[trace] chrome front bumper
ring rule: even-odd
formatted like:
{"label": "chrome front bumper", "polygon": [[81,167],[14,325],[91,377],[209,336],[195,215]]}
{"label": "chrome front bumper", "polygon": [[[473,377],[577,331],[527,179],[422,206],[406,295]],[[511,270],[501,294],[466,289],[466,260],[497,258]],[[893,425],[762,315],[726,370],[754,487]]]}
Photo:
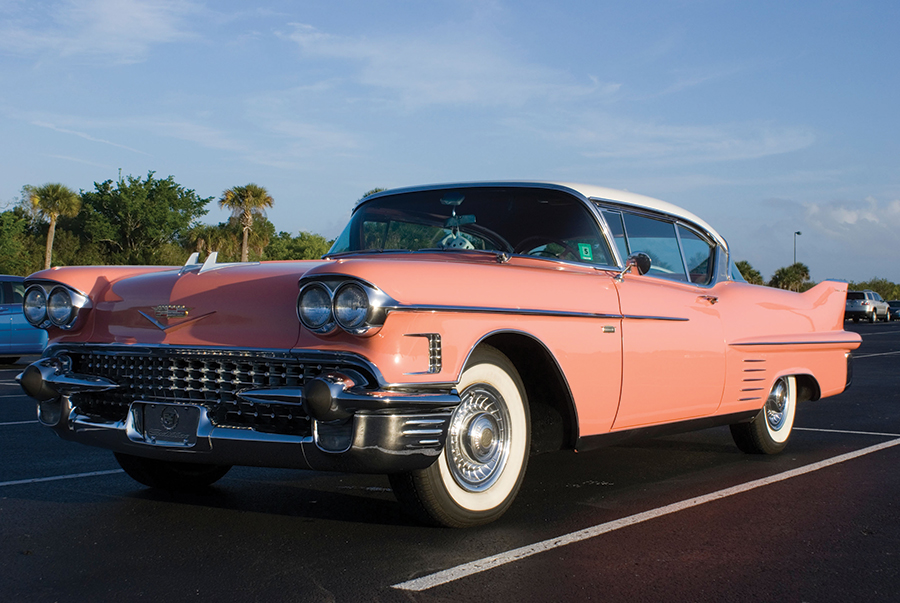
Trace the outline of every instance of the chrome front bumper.
{"label": "chrome front bumper", "polygon": [[60,352],[30,365],[18,378],[25,392],[36,399],[40,423],[53,429],[61,438],[141,457],[210,464],[264,466],[367,473],[392,473],[429,467],[442,452],[451,413],[460,400],[455,390],[415,391],[376,389],[358,384],[362,375],[348,370],[349,377],[330,370],[300,385],[248,389],[235,394],[246,408],[269,408],[273,403],[310,423],[309,434],[279,433],[243,426],[217,424],[214,401],[134,399],[127,403],[125,418],[114,420],[81,410],[78,400],[128,388],[112,379],[73,372],[71,358]]}

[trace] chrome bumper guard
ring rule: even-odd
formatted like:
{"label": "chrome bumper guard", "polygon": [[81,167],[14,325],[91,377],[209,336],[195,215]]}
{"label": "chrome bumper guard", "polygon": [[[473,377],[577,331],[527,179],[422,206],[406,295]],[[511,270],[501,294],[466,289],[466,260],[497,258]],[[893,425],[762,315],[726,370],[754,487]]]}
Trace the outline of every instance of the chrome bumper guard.
{"label": "chrome bumper guard", "polygon": [[245,400],[296,405],[297,413],[307,413],[312,424],[312,436],[301,436],[262,432],[254,429],[214,425],[207,405],[136,400],[129,405],[126,420],[112,421],[81,413],[71,398],[79,393],[109,391],[120,386],[109,379],[72,373],[64,358],[50,357],[39,360],[28,367],[17,378],[26,393],[37,400],[38,420],[44,425],[53,429],[61,438],[136,456],[166,460],[225,465],[242,465],[369,473],[392,473],[426,468],[436,460],[443,448],[452,411],[460,400],[455,390],[449,392],[373,390],[356,387],[357,375],[327,374],[315,378],[304,386],[247,390],[238,395]]}

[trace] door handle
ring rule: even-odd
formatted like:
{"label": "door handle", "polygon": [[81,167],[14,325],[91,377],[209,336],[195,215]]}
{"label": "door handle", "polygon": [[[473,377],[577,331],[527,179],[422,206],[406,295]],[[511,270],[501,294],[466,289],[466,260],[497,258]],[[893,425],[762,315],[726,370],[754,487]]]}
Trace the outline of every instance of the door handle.
{"label": "door handle", "polygon": [[698,297],[698,300],[704,301],[712,305],[716,304],[718,302],[718,298],[716,296],[710,295],[704,295]]}

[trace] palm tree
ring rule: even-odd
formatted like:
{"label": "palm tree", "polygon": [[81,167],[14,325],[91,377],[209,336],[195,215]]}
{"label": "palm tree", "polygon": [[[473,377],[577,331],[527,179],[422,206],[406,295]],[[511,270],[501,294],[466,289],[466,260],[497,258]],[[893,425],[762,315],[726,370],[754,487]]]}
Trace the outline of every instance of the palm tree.
{"label": "palm tree", "polygon": [[49,183],[37,188],[27,184],[23,189],[23,195],[30,207],[31,212],[40,218],[49,220],[49,227],[47,236],[44,268],[49,269],[51,265],[53,243],[57,221],[60,216],[73,217],[77,215],[81,208],[81,197],[71,189],[59,183]]}
{"label": "palm tree", "polygon": [[809,268],[803,263],[798,262],[787,267],[779,268],[774,274],[768,286],[799,292],[804,286],[810,278]]}
{"label": "palm tree", "polygon": [[761,274],[758,270],[754,269],[748,261],[743,260],[735,262],[735,265],[747,282],[751,284],[761,285],[765,284]]}
{"label": "palm tree", "polygon": [[248,238],[255,217],[265,216],[265,208],[273,206],[274,200],[265,188],[252,183],[245,186],[239,186],[227,189],[219,200],[219,207],[230,209],[232,213],[232,217],[239,220],[243,233],[241,252],[241,262],[248,262],[249,250]]}

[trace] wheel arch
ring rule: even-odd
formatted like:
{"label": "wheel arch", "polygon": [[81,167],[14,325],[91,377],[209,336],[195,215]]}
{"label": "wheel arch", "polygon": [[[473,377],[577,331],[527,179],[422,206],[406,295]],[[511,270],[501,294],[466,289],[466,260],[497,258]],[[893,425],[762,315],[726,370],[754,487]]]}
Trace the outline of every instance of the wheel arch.
{"label": "wheel arch", "polygon": [[794,373],[797,391],[797,402],[815,401],[821,399],[821,389],[819,383],[813,375],[806,373]]}
{"label": "wheel arch", "polygon": [[479,341],[472,351],[483,345],[489,345],[506,355],[517,369],[525,387],[531,415],[531,453],[536,454],[574,447],[579,433],[577,412],[572,394],[558,361],[546,346],[532,335],[515,331],[503,331],[489,334]]}
{"label": "wheel arch", "polygon": [[821,397],[821,389],[818,380],[808,370],[795,368],[779,372],[772,381],[773,383],[782,377],[794,377],[796,390],[797,403],[811,401],[818,401]]}

